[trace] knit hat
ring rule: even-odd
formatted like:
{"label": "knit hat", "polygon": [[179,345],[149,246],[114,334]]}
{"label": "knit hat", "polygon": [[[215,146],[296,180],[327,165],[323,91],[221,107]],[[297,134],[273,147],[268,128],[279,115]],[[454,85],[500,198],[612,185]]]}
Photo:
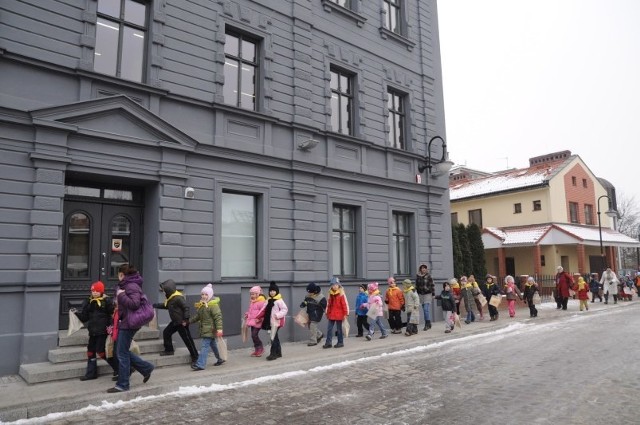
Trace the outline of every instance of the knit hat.
{"label": "knit hat", "polygon": [[99,292],[100,294],[104,294],[104,285],[101,281],[97,281],[91,284],[91,292]]}
{"label": "knit hat", "polygon": [[340,281],[338,277],[334,276],[333,276],[330,281],[331,286],[332,285],[336,284],[340,284]]}
{"label": "knit hat", "polygon": [[316,283],[312,282],[307,285],[306,290],[308,293],[317,294],[321,292],[320,288]]}
{"label": "knit hat", "polygon": [[276,295],[279,294],[279,288],[275,281],[271,281],[270,284],[269,288],[269,292],[274,291],[276,292]]}
{"label": "knit hat", "polygon": [[258,294],[262,293],[262,291],[261,287],[256,285],[256,286],[251,287],[249,293],[252,294]]}
{"label": "knit hat", "polygon": [[466,283],[468,279],[467,278],[466,276],[461,276],[460,279],[460,283]]}
{"label": "knit hat", "polygon": [[388,284],[395,283],[395,278],[393,277],[389,277],[387,280],[387,282]]}
{"label": "knit hat", "polygon": [[368,284],[367,288],[369,292],[373,292],[377,290],[379,285],[378,286],[378,282],[373,282]]}
{"label": "knit hat", "polygon": [[365,283],[363,283],[359,286],[366,291],[367,291],[368,288],[366,287],[369,286]]}
{"label": "knit hat", "polygon": [[410,279],[406,279],[402,282],[404,290],[409,290],[413,285],[411,280]]}
{"label": "knit hat", "polygon": [[458,282],[456,278],[452,278],[448,281],[450,282],[446,282],[450,285],[457,284]]}
{"label": "knit hat", "polygon": [[207,296],[207,300],[211,300],[213,297],[214,292],[211,283],[209,283],[201,290],[201,294],[206,294]]}

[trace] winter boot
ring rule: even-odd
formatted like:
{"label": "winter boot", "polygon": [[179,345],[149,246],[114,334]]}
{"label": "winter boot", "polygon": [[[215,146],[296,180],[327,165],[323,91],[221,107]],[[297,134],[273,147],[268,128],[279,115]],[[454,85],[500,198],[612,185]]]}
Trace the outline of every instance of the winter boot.
{"label": "winter boot", "polygon": [[87,368],[84,376],[79,379],[82,381],[97,379],[98,375],[97,372],[97,360],[96,358],[92,358],[87,360]]}
{"label": "winter boot", "polygon": [[264,351],[264,349],[265,348],[261,347],[257,349],[256,350],[254,354],[252,355],[256,357],[261,357]]}

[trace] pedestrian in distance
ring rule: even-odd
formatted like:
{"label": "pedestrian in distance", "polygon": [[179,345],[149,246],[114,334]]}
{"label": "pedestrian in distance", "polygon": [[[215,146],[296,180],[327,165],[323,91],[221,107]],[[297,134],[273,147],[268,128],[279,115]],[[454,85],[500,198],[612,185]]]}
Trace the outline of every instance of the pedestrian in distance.
{"label": "pedestrian in distance", "polygon": [[506,299],[508,303],[508,308],[509,314],[511,318],[515,317],[516,312],[515,309],[515,303],[518,299],[522,301],[523,299],[521,292],[517,285],[515,283],[513,276],[507,275],[504,280],[505,284],[504,291],[506,295]]}
{"label": "pedestrian in distance", "polygon": [[331,285],[329,292],[329,298],[327,303],[326,314],[328,320],[326,340],[322,348],[332,348],[333,328],[336,327],[337,337],[337,342],[334,348],[340,348],[344,347],[343,320],[348,320],[349,309],[344,290],[338,279],[336,279]]}
{"label": "pedestrian in distance", "polygon": [[364,283],[359,286],[359,292],[356,298],[355,305],[356,320],[357,332],[356,337],[364,337],[364,330],[369,331],[369,324],[367,315],[368,311],[367,307],[361,307],[368,302],[367,285],[368,284]]}
{"label": "pedestrian in distance", "polygon": [[461,299],[464,304],[466,315],[465,323],[468,324],[475,321],[474,306],[475,308],[475,297],[473,291],[474,288],[472,283],[468,279],[465,275],[460,278]]}
{"label": "pedestrian in distance", "polygon": [[479,315],[479,320],[484,320],[483,308],[482,304],[478,296],[482,293],[478,283],[473,275],[469,275],[468,282],[472,284],[472,292],[475,305]]}
{"label": "pedestrian in distance", "polygon": [[614,304],[617,304],[618,298],[618,287],[619,281],[615,273],[610,269],[612,268],[607,268],[603,273],[600,282],[602,284],[603,288],[605,302],[603,303],[608,304],[609,295],[613,296]]}
{"label": "pedestrian in distance", "polygon": [[74,309],[70,309],[78,316],[79,320],[86,323],[86,327],[89,335],[89,340],[87,346],[87,365],[85,373],[80,379],[81,381],[97,379],[98,373],[97,359],[98,357],[108,362],[116,375],[118,371],[117,361],[112,358],[107,359],[105,349],[105,344],[108,333],[108,329],[111,324],[114,307],[112,299],[106,296],[104,285],[100,280],[92,284],[90,290],[90,297],[84,300],[81,308],[79,312]]}
{"label": "pedestrian in distance", "polygon": [[324,335],[319,329],[319,323],[322,319],[325,311],[327,308],[327,301],[320,288],[317,284],[312,282],[308,284],[306,289],[307,293],[303,301],[300,305],[301,308],[305,308],[309,319],[308,327],[309,329],[309,339],[308,346],[315,346],[323,339]]}
{"label": "pedestrian in distance", "polygon": [[461,286],[457,279],[454,278],[449,281],[450,286],[450,290],[453,296],[455,304],[455,311],[458,316],[460,315],[460,305],[462,300],[461,295]]}
{"label": "pedestrian in distance", "polygon": [[220,366],[226,361],[221,358],[216,338],[221,338],[223,335],[223,318],[220,306],[220,298],[215,296],[211,282],[201,290],[201,300],[195,304],[196,310],[196,316],[192,319],[192,323],[199,323],[201,343],[200,353],[196,362],[191,366],[194,371],[200,371],[206,369],[209,351],[211,349],[217,361],[213,366]]}
{"label": "pedestrian in distance", "polygon": [[415,287],[422,307],[425,324],[423,330],[426,331],[431,328],[431,307],[435,293],[435,286],[433,280],[428,271],[428,268],[426,264],[421,264],[418,270],[416,278]]}
{"label": "pedestrian in distance", "polygon": [[[280,328],[282,328],[285,324],[285,320],[288,308],[281,295],[278,286],[275,281],[271,281],[269,288],[269,296],[263,310],[264,319],[262,325],[262,329],[271,331],[272,335],[270,353],[266,358],[268,361],[272,361],[282,357],[282,350],[278,334]],[[271,328],[275,326],[275,330]]]}
{"label": "pedestrian in distance", "polygon": [[380,339],[384,339],[388,336],[387,331],[382,323],[383,311],[383,303],[382,298],[380,295],[378,282],[372,282],[367,285],[368,298],[367,303],[361,304],[360,309],[368,309],[368,317],[372,319],[372,323],[370,323],[368,332],[365,338],[369,342],[375,333],[375,326],[377,326],[381,333]]}
{"label": "pedestrian in distance", "polygon": [[198,358],[198,352],[190,332],[189,326],[190,312],[184,296],[181,292],[176,289],[176,284],[172,279],[168,279],[160,284],[160,291],[164,293],[166,300],[162,303],[153,303],[154,308],[167,310],[171,321],[167,325],[163,331],[163,339],[164,351],[160,353],[160,356],[165,356],[174,355],[174,347],[172,341],[172,336],[177,332],[184,343],[190,354],[192,364],[196,362]]}
{"label": "pedestrian in distance", "polygon": [[455,307],[455,299],[453,294],[451,290],[451,286],[450,282],[457,281],[454,277],[448,282],[443,282],[443,288],[440,294],[435,297],[438,300],[440,300],[444,318],[445,329],[445,333],[450,333],[453,331],[455,324],[455,318],[456,314]]}
{"label": "pedestrian in distance", "polygon": [[405,330],[405,336],[410,336],[418,333],[420,300],[410,279],[406,279],[402,282],[405,304],[405,310],[407,317],[407,322]]}
{"label": "pedestrian in distance", "polygon": [[[118,277],[119,281],[116,292],[118,315],[118,332],[116,348],[119,367],[119,372],[128,371],[133,368],[143,375],[143,383],[148,382],[155,366],[130,351],[132,341],[136,333],[140,328],[133,321],[137,312],[141,307],[141,303],[144,296],[142,288],[143,278],[133,265],[125,263],[118,268]],[[117,381],[115,386],[107,390],[111,394],[130,390],[130,373],[119,373]]]}
{"label": "pedestrian in distance", "polygon": [[[484,282],[479,285],[481,290],[488,302],[492,296],[501,296],[501,292],[499,286],[495,283],[495,279],[491,274],[487,274]],[[488,310],[490,315],[490,321],[494,321],[499,318],[499,314],[497,308],[489,303],[487,303]]]}
{"label": "pedestrian in distance", "polygon": [[264,347],[259,335],[264,318],[264,307],[266,304],[266,299],[262,292],[261,287],[256,285],[250,288],[250,301],[248,309],[245,313],[245,322],[247,327],[249,327],[254,348],[254,352],[250,354],[253,357],[261,357],[264,351]]}
{"label": "pedestrian in distance", "polygon": [[588,304],[589,300],[589,286],[582,276],[580,276],[575,286],[578,298],[580,305],[579,310],[583,312],[583,309],[589,310]]}
{"label": "pedestrian in distance", "polygon": [[388,289],[385,293],[385,298],[384,300],[388,307],[389,315],[388,321],[391,329],[391,333],[396,334],[402,333],[402,326],[403,328],[401,312],[405,302],[403,293],[401,289],[397,287],[394,277],[389,277],[387,281],[388,285]]}
{"label": "pedestrian in distance", "polygon": [[569,290],[573,287],[574,281],[572,277],[569,273],[565,272],[562,266],[557,266],[557,273],[555,277],[555,281],[556,285],[554,295],[557,305],[557,309],[567,310],[568,301],[570,294]]}
{"label": "pedestrian in distance", "polygon": [[592,294],[591,304],[595,302],[595,298],[598,297],[599,301],[602,302],[603,300],[602,294],[603,290],[602,291],[602,286],[598,280],[597,278],[597,274],[593,272],[590,276],[589,286]]}
{"label": "pedestrian in distance", "polygon": [[524,299],[529,308],[530,314],[530,318],[534,318],[538,316],[538,311],[536,307],[533,299],[536,292],[540,293],[539,292],[539,288],[537,283],[533,277],[529,276],[525,284],[524,291]]}

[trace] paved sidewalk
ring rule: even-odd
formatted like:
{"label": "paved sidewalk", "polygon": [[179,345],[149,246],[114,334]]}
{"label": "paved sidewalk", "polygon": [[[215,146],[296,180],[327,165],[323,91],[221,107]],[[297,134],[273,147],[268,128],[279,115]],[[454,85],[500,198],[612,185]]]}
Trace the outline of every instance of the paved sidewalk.
{"label": "paved sidewalk", "polygon": [[[580,314],[598,314],[599,311],[636,305],[636,301],[605,304],[597,302],[589,305],[591,311],[579,313],[577,300],[570,300],[568,311],[556,310],[555,303],[543,303],[539,308],[539,316],[534,319],[529,319],[528,308],[519,302],[516,318],[510,318],[502,309],[499,321],[491,322],[487,319],[457,328],[450,334],[444,334],[444,322],[436,322],[431,330],[409,337],[400,334],[390,335],[385,339],[379,339],[377,332],[372,342],[352,336],[346,339],[344,348],[321,349],[322,344],[312,347],[306,346],[306,342],[283,343],[283,358],[273,361],[266,361],[266,355],[260,358],[249,357],[251,350],[249,341],[246,348],[229,351],[229,360],[223,366],[213,367],[211,359],[205,371],[194,372],[186,365],[158,368],[146,384],[142,384],[142,376],[136,373],[132,376],[130,392],[109,395],[106,390],[114,385],[110,375],[102,376],[96,380],[82,382],[76,379],[28,385],[18,376],[0,377],[0,421],[7,421],[44,416],[49,413],[75,410],[92,404],[99,405],[104,401],[130,400],[142,396],[157,395],[177,390],[181,387],[192,386],[208,386],[212,384],[227,384],[299,370],[307,370],[313,367],[387,353],[445,340],[498,330],[515,322],[544,322]],[[267,341],[267,333],[261,332],[262,340]],[[292,321],[288,321],[287,326],[298,326]]]}

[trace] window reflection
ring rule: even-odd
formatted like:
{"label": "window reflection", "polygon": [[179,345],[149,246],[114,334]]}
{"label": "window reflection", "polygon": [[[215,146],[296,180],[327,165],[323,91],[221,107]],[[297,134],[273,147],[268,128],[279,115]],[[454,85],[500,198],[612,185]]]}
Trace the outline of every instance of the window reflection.
{"label": "window reflection", "polygon": [[89,216],[83,213],[77,212],[69,216],[67,240],[67,256],[65,260],[66,268],[65,273],[66,277],[88,277],[88,272],[90,237],[90,232],[91,224]]}

